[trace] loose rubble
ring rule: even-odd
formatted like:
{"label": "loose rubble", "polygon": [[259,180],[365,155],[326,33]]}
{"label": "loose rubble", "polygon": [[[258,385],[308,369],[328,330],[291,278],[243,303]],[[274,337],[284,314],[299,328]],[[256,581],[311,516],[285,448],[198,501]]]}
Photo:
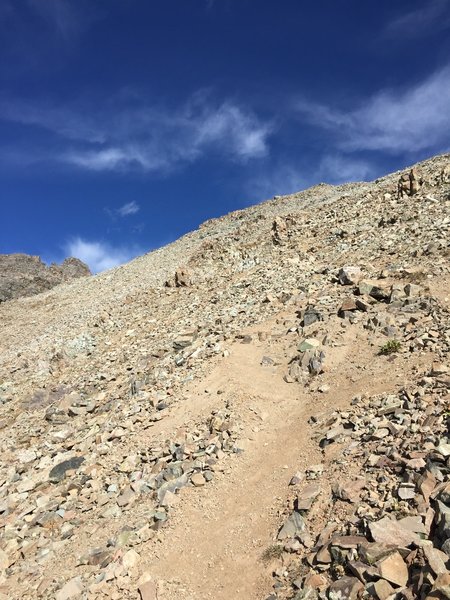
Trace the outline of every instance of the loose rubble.
{"label": "loose rubble", "polygon": [[[277,384],[327,410],[305,428],[305,438],[314,435],[323,457],[302,470],[293,468],[280,495],[292,499],[273,541],[279,564],[267,566],[275,572],[272,598],[429,598],[449,595],[450,520],[448,407],[450,330],[448,309],[450,202],[449,155],[445,155],[372,182],[333,187],[323,184],[206,222],[180,240],[107,273],[64,284],[37,296],[0,304],[2,328],[0,362],[0,598],[164,599],[146,561],[149,548],[167,535],[183,499],[206,495],[226,473],[247,452],[240,439],[243,409],[236,411],[227,383],[236,376],[229,372],[217,389],[192,398],[186,390],[239,349],[259,352],[255,369],[278,376]],[[331,375],[344,364],[350,380],[358,375],[349,348],[359,348],[384,365],[398,384],[387,394],[348,398],[348,407],[334,411],[335,386]],[[301,450],[304,439],[288,439]],[[194,406],[197,417],[187,416]]]}
{"label": "loose rubble", "polygon": [[[310,480],[312,472],[319,477],[313,487],[297,475],[294,483],[300,488],[292,500],[294,509],[278,532],[277,543],[282,543],[285,554],[282,567],[275,570],[274,598],[324,598],[355,599],[359,598],[402,599],[448,597],[450,554],[449,537],[450,533],[449,428],[450,375],[448,367],[439,362],[417,380],[416,386],[395,393],[363,399],[355,398],[350,409],[314,419],[311,424],[327,463],[327,468],[310,467],[305,477]],[[442,349],[448,358],[448,342]]]}

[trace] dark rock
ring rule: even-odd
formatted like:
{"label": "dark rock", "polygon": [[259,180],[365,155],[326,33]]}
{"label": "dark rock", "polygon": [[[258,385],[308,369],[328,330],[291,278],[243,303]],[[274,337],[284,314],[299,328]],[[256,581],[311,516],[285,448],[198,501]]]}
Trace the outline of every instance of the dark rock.
{"label": "dark rock", "polygon": [[65,477],[67,471],[73,470],[77,470],[85,460],[83,457],[74,457],[60,463],[54,467],[52,469],[49,474],[49,480],[53,483],[57,483],[62,481]]}

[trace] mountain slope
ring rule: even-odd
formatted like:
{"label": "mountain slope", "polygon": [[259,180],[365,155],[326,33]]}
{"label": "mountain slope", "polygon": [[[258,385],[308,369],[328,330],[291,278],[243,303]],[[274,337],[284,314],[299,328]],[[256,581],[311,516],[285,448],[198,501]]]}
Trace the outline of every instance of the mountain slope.
{"label": "mountain slope", "polygon": [[[259,560],[273,540],[290,496],[287,484],[294,473],[321,462],[321,453],[306,422],[319,412],[348,407],[353,397],[394,392],[428,372],[433,361],[446,362],[450,343],[448,330],[450,191],[447,154],[418,164],[414,190],[409,187],[409,172],[392,174],[374,182],[331,187],[323,184],[291,196],[278,198],[209,222],[174,243],[106,273],[62,285],[36,297],[17,300],[0,305],[0,412],[2,457],[0,503],[2,588],[5,598],[155,598],[261,598],[266,598],[272,587],[270,566]],[[400,344],[391,357],[376,354],[390,339]],[[283,580],[278,597],[291,597],[290,582]],[[297,546],[291,557],[303,556]]]}

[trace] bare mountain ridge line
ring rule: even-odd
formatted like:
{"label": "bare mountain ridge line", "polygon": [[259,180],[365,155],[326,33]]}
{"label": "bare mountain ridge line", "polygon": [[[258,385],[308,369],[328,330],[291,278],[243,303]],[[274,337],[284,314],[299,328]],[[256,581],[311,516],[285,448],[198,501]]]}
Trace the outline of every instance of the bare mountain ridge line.
{"label": "bare mountain ridge line", "polygon": [[[404,584],[405,570],[410,568],[409,599],[444,583],[431,569],[446,569],[441,534],[427,538],[428,554],[390,547],[379,565],[352,565],[359,542],[374,544],[366,520],[395,516],[399,500],[390,468],[393,463],[401,477],[401,515],[410,510],[413,526],[426,530],[432,512],[412,500],[414,475],[401,469],[424,469],[417,447],[423,430],[434,461],[438,447],[445,478],[445,398],[450,340],[449,301],[450,157],[445,155],[373,182],[334,187],[321,185],[292,196],[277,198],[208,222],[176,242],[108,272],[61,285],[39,295],[3,303],[0,309],[0,599],[89,600],[119,599],[164,600],[335,598],[352,598],[372,590],[364,575],[367,571],[380,591]],[[369,490],[362,489],[364,447],[361,438],[370,443]],[[426,582],[413,577],[420,560],[427,568]],[[388,572],[392,560],[402,568],[401,579]],[[358,496],[365,508],[359,516],[350,500]],[[405,457],[389,453],[405,440]],[[364,581],[352,579],[352,566]],[[335,544],[346,544],[338,556]]]}
{"label": "bare mountain ridge line", "polygon": [[[393,182],[397,185],[398,177],[403,173],[408,173],[412,167],[405,168],[378,178],[372,182],[354,182],[337,185],[318,183],[305,190],[291,194],[272,198],[243,209],[239,209],[220,217],[209,219],[199,225],[198,229],[189,232],[173,242],[136,258],[127,263],[91,277],[90,284],[97,285],[97,281],[104,282],[109,281],[113,283],[117,275],[125,269],[133,270],[135,265],[139,271],[141,261],[150,256],[156,258],[170,252],[173,247],[180,245],[180,254],[182,254],[184,244],[187,250],[204,238],[222,236],[238,228],[241,221],[247,218],[257,218],[261,215],[272,216],[288,214],[292,211],[297,211],[300,206],[306,208],[316,205],[318,209],[326,204],[337,202],[343,195],[356,193],[358,189],[362,192],[375,184],[379,185],[381,189]],[[436,163],[446,166],[450,154],[441,154],[425,160],[412,166],[420,168]],[[76,280],[63,281],[64,287],[76,284]],[[167,277],[171,274],[167,269],[161,277]],[[82,281],[81,286],[88,282]],[[183,260],[178,265],[183,266]]]}
{"label": "bare mountain ridge line", "polygon": [[14,254],[0,254],[0,303],[5,301],[38,294],[48,290],[62,283],[74,279],[92,275],[87,265],[77,258],[71,257],[65,259],[60,265],[53,263],[48,266],[43,262],[39,256],[33,256],[21,253]]}

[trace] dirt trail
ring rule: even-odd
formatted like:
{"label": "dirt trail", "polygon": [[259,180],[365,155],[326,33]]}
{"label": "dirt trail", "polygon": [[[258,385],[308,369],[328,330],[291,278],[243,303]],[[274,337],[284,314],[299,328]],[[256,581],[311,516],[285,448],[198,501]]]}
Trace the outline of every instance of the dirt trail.
{"label": "dirt trail", "polygon": [[[217,365],[209,376],[192,386],[190,393],[200,395],[206,391],[216,395],[222,406],[224,397],[232,403],[234,412],[242,427],[242,454],[225,459],[225,474],[218,473],[214,482],[205,488],[185,490],[163,535],[143,552],[145,570],[160,582],[158,599],[165,600],[180,598],[199,600],[214,598],[218,600],[236,599],[259,600],[268,596],[271,585],[270,570],[261,559],[264,550],[273,543],[273,535],[280,523],[280,514],[285,506],[289,480],[295,472],[324,459],[311,439],[311,430],[307,423],[310,416],[327,409],[346,406],[355,395],[367,392],[376,393],[393,389],[404,383],[403,376],[384,359],[374,359],[373,349],[360,345],[353,331],[350,343],[333,349],[329,371],[322,376],[321,383],[332,386],[329,394],[310,392],[302,386],[286,384],[282,378],[282,370],[275,367],[263,368],[260,364],[262,356],[267,353],[262,344],[235,344],[230,356]],[[351,365],[345,360],[350,353],[354,357]]]}

